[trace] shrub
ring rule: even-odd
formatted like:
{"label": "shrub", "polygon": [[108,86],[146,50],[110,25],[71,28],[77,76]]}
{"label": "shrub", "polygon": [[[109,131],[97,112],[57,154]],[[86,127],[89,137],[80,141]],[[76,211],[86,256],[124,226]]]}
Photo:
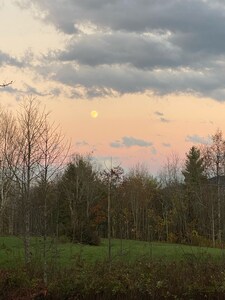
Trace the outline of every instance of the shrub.
{"label": "shrub", "polygon": [[65,231],[65,234],[62,234],[59,239],[59,241],[63,243],[72,242],[80,243],[90,245],[96,245],[96,246],[100,245],[101,240],[97,232],[93,227],[88,224],[84,224],[84,225],[78,228],[74,231],[72,227],[71,227]]}
{"label": "shrub", "polygon": [[209,247],[213,245],[212,244],[211,240],[210,240],[203,236],[199,235],[197,231],[195,230],[193,230],[190,237],[190,241],[192,245],[197,246]]}
{"label": "shrub", "polygon": [[[25,269],[20,269],[8,271],[0,271],[0,299],[52,299],[56,300],[61,299],[119,299],[218,299],[224,299],[225,285],[225,276],[224,269],[225,265],[221,262],[217,264],[213,261],[209,259],[205,260],[200,260],[195,257],[195,260],[190,260],[171,262],[155,261],[144,259],[138,260],[131,264],[119,261],[106,262],[99,262],[94,264],[86,263],[78,263],[69,268],[60,269],[53,274],[49,274],[48,282],[48,286],[43,286],[41,279],[42,274],[35,274],[36,278],[29,276]],[[41,298],[36,298],[30,296],[33,295],[45,295]],[[27,295],[27,298],[21,297]]]}
{"label": "shrub", "polygon": [[79,242],[90,245],[96,245],[96,246],[100,245],[100,238],[95,230],[91,229],[91,227],[87,226],[82,230],[82,231],[80,235],[80,240],[78,240]]}
{"label": "shrub", "polygon": [[60,243],[69,243],[70,242],[70,238],[69,237],[65,235],[61,235],[58,240]]}
{"label": "shrub", "polygon": [[168,242],[173,243],[177,243],[178,242],[178,238],[177,235],[171,232],[170,232],[168,236]]}

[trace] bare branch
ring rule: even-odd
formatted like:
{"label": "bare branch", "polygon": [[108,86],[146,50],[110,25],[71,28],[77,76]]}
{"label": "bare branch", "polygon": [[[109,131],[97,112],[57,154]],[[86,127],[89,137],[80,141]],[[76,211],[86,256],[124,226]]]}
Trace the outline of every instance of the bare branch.
{"label": "bare branch", "polygon": [[12,81],[6,83],[0,84],[0,87],[6,87],[12,84],[14,82]]}

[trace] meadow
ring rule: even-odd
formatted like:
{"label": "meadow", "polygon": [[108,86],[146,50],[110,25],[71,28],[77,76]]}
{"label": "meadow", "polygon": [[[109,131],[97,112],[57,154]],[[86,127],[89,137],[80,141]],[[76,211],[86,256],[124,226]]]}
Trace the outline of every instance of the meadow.
{"label": "meadow", "polygon": [[[200,259],[209,257],[217,261],[225,260],[225,249],[211,248],[161,242],[149,242],[133,240],[125,240],[113,239],[111,242],[111,257],[112,261],[117,261],[132,262],[146,258],[148,260],[159,261],[157,260],[168,261],[175,261]],[[108,239],[102,239],[100,245],[98,246],[85,245],[77,243],[71,243],[67,241],[61,242],[49,239],[47,243],[48,255],[49,261],[53,261],[62,267],[72,266],[73,261],[81,260],[90,263],[103,262],[108,260]],[[0,237],[0,268],[11,267],[24,264],[24,252],[22,239],[17,237]],[[37,261],[42,259],[43,240],[38,237],[33,237],[31,240],[31,245],[32,259]]]}
{"label": "meadow", "polygon": [[102,239],[100,246],[93,246],[71,243],[65,240],[55,241],[49,238],[47,242],[48,257],[47,262],[47,285],[43,279],[44,261],[42,256],[43,250],[43,239],[36,237],[31,239],[32,260],[29,266],[25,266],[24,257],[23,240],[17,237],[0,237],[0,299],[55,299],[97,299],[101,300],[108,299],[215,299],[224,299],[225,287],[225,250],[217,248],[210,248],[168,243],[112,239],[112,260],[108,261],[108,243],[107,239]]}

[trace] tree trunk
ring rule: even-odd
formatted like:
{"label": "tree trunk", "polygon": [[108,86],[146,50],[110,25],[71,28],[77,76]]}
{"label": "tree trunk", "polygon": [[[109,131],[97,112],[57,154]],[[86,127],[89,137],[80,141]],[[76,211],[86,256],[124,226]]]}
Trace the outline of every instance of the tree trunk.
{"label": "tree trunk", "polygon": [[215,247],[215,226],[214,211],[214,206],[212,203],[212,237],[213,247]]}

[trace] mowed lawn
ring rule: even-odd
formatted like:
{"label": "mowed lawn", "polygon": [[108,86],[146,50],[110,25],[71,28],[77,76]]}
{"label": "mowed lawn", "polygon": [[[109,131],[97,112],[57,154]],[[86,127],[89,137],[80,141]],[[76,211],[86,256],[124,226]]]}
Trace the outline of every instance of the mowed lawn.
{"label": "mowed lawn", "polygon": [[[225,251],[222,249],[191,246],[185,245],[154,242],[148,242],[129,240],[121,240],[115,239],[111,241],[112,247],[112,260],[121,260],[133,262],[138,259],[167,260],[188,260],[205,258],[208,256],[218,260],[225,259]],[[108,242],[106,239],[102,239],[100,246],[92,246],[79,244],[65,243],[57,243],[49,238],[47,247],[49,262],[56,263],[60,266],[71,266],[75,261],[82,260],[89,262],[103,261],[108,259]],[[0,237],[0,268],[9,267],[15,267],[24,263],[24,256],[23,243],[22,239],[15,237]],[[31,245],[32,258],[34,261],[38,261],[42,259],[43,247],[43,242],[41,238],[32,238]]]}

